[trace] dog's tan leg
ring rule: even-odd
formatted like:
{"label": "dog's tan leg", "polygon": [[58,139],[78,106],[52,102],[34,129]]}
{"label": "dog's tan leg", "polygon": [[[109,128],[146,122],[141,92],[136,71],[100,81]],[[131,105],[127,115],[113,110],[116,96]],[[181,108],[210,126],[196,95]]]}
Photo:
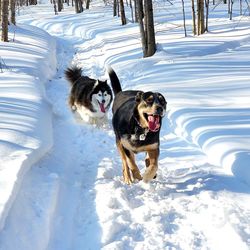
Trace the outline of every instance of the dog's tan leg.
{"label": "dog's tan leg", "polygon": [[[146,165],[147,167],[145,172],[143,176],[143,180],[144,182],[148,182],[153,179],[156,175],[157,169],[158,169],[158,165],[159,149],[154,150],[148,151],[147,152],[147,156],[145,160],[146,161]],[[147,165],[149,161],[149,163],[148,167]]]}
{"label": "dog's tan leg", "polygon": [[145,162],[146,168],[149,167],[150,163],[150,161],[148,153],[146,153]]}
{"label": "dog's tan leg", "polygon": [[127,158],[126,157],[129,166],[132,172],[133,178],[135,179],[142,180],[142,178],[139,170],[135,162],[135,156],[133,152],[125,150],[125,151]]}
{"label": "dog's tan leg", "polygon": [[[146,153],[145,162],[146,167],[147,169],[150,165],[150,161],[148,153]],[[154,180],[157,176],[157,173],[153,178]]]}
{"label": "dog's tan leg", "polygon": [[124,182],[127,184],[132,184],[132,180],[129,167],[128,166],[126,159],[127,158],[123,147],[121,143],[118,140],[117,145],[117,147],[122,159],[123,173]]}

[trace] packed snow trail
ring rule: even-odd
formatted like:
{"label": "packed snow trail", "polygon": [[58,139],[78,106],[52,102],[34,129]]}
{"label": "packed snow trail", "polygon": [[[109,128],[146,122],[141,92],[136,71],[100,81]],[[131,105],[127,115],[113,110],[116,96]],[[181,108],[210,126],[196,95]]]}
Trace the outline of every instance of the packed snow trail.
{"label": "packed snow trail", "polygon": [[[67,106],[67,101],[68,85],[65,80],[62,80],[64,70],[74,53],[74,49],[69,50],[71,44],[65,40],[58,39],[58,53],[59,67],[57,77],[47,85],[47,95],[52,106],[54,117],[53,121],[54,141],[54,146],[51,152],[42,160],[34,166],[27,175],[23,183],[18,196],[10,212],[11,216],[7,219],[6,226],[1,238],[1,249],[16,249],[17,245],[21,249],[42,249],[49,248],[54,249],[76,249],[82,245],[77,243],[76,238],[80,235],[84,235],[81,239],[82,244],[87,247],[90,238],[92,247],[94,242],[96,242],[96,250],[100,241],[96,240],[100,237],[100,232],[97,216],[94,216],[94,197],[91,193],[94,181],[96,168],[90,171],[88,169],[91,165],[91,159],[87,160],[95,146],[89,142],[93,133],[93,128],[89,127],[84,128],[74,124],[74,120],[70,120],[71,114]],[[91,226],[82,232],[77,230],[77,224],[83,221],[88,225],[91,224],[93,228],[91,232]],[[17,237],[11,240],[3,241],[7,237],[15,230]],[[81,216],[77,220],[73,220],[79,212]],[[87,132],[90,136],[89,140],[85,135]],[[55,232],[61,232],[58,237]],[[20,227],[16,226],[18,220]],[[87,150],[85,144],[88,145]],[[83,240],[85,236],[87,240]],[[73,246],[77,244],[76,248]]]}
{"label": "packed snow trail", "polygon": [[[64,80],[63,71],[72,62],[83,67],[86,74],[96,77],[104,77],[104,63],[109,60],[104,57],[108,50],[102,47],[103,41],[98,34],[98,18],[104,18],[103,22],[111,27],[101,10],[80,15],[65,15],[32,22],[58,37],[58,72],[56,77],[47,84],[47,95],[53,111],[54,146],[50,153],[39,162],[28,172],[10,212],[0,236],[1,250],[19,250],[47,249],[51,250],[106,249],[215,249],[250,249],[250,210],[249,187],[230,175],[226,175],[222,170],[207,163],[207,159],[198,146],[189,143],[175,134],[171,122],[165,117],[161,133],[161,151],[158,178],[148,185],[140,182],[130,186],[123,184],[121,177],[121,161],[115,146],[113,130],[109,127],[101,130],[82,123],[74,118],[67,105],[67,100],[69,89],[68,83]],[[127,88],[132,87],[134,77],[139,77],[144,65],[139,63],[136,65],[138,72],[123,72],[127,79],[123,83]],[[143,155],[138,155],[139,168],[143,171],[144,166]],[[117,53],[112,51],[116,62],[122,60]],[[69,20],[77,22],[76,26],[70,24]],[[71,32],[76,35],[67,36]],[[134,43],[132,38],[128,43]],[[39,15],[46,15],[39,11]],[[63,19],[68,26],[63,24]],[[154,87],[150,85],[144,88]],[[113,31],[118,28],[114,26]]]}

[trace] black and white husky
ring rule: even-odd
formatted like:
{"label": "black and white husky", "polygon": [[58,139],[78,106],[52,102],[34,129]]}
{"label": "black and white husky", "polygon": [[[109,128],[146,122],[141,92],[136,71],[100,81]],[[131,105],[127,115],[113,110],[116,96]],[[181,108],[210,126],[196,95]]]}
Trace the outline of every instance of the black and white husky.
{"label": "black and white husky", "polygon": [[65,72],[66,79],[71,83],[71,91],[69,97],[69,104],[72,110],[78,112],[81,117],[84,121],[92,124],[96,124],[98,126],[105,125],[107,122],[107,112],[110,106],[113,99],[112,93],[111,89],[107,83],[107,81],[103,81],[92,79],[86,76],[82,76],[82,69],[75,66],[66,69]]}

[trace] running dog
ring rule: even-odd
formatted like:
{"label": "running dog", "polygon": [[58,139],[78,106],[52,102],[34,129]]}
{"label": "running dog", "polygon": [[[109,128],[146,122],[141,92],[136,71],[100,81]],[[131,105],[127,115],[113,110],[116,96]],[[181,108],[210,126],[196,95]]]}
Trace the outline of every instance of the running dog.
{"label": "running dog", "polygon": [[[155,178],[158,167],[159,147],[160,142],[159,137],[163,116],[165,115],[167,103],[163,95],[157,92],[145,92],[132,90],[122,91],[119,79],[114,71],[111,67],[108,67],[108,73],[111,81],[111,85],[115,96],[112,109],[113,114],[112,123],[116,138],[117,147],[122,159],[123,173],[124,182],[130,184],[135,180],[143,180],[144,182],[148,182]],[[142,177],[135,161],[135,154],[141,152],[146,152],[145,164],[146,168],[145,172]]]}
{"label": "running dog", "polygon": [[84,121],[92,124],[96,124],[98,126],[104,125],[107,121],[107,112],[110,106],[113,99],[112,93],[111,89],[107,83],[107,81],[103,81],[92,79],[86,76],[82,76],[82,69],[75,66],[66,69],[65,72],[66,79],[71,83],[71,91],[69,97],[69,105],[73,111],[77,111],[81,117]]}

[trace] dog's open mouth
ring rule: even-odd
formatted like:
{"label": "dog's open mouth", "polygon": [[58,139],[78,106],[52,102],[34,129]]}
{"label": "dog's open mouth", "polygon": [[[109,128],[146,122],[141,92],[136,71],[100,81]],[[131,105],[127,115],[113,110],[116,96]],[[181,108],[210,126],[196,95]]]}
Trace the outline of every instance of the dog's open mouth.
{"label": "dog's open mouth", "polygon": [[106,112],[105,108],[104,103],[102,103],[98,102],[100,107],[101,112],[105,113]]}
{"label": "dog's open mouth", "polygon": [[159,115],[145,114],[146,118],[148,122],[148,124],[149,130],[153,132],[157,132],[160,128],[160,117]]}

